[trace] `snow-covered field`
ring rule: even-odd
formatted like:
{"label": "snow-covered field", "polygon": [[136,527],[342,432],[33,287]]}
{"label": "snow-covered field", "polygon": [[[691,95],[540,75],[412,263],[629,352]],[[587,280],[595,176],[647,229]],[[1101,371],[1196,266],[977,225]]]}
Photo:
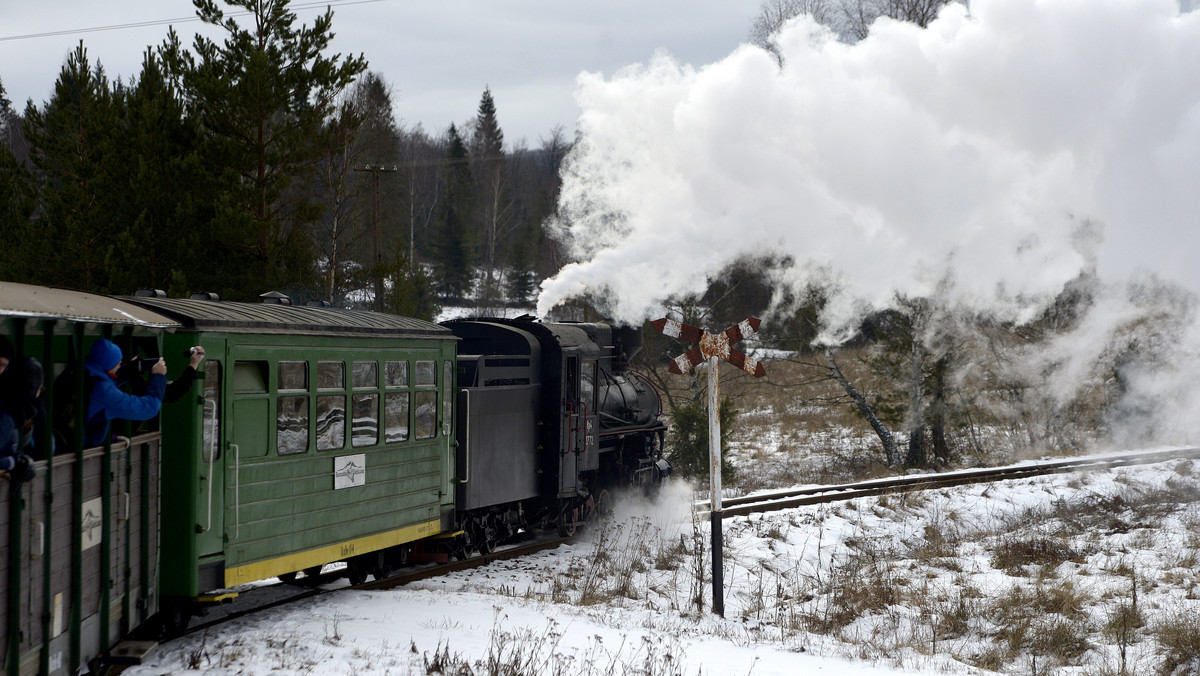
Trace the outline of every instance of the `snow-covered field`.
{"label": "snow-covered field", "polygon": [[1198,673],[1200,654],[1187,654],[1200,627],[1198,560],[1200,547],[1200,463],[1175,462],[850,501],[725,521],[725,619],[711,614],[707,523],[695,523],[690,514],[691,488],[673,484],[653,503],[624,501],[607,528],[574,545],[384,592],[344,591],[224,625],[207,635],[186,637],[161,645],[151,662],[126,673],[305,674],[855,674],[913,673],[1120,674],[1156,674],[1165,662],[1182,673]]}

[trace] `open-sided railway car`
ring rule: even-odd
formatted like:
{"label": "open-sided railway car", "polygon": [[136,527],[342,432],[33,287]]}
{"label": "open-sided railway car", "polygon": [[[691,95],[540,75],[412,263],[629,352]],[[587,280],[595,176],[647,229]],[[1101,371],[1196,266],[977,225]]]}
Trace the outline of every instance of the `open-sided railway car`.
{"label": "open-sided railway car", "polygon": [[[17,357],[7,368],[19,369],[21,356],[36,358],[44,367],[46,422],[35,441],[36,477],[22,484],[0,471],[0,535],[8,545],[0,561],[0,637],[0,658],[7,674],[70,674],[104,653],[158,610],[158,480],[161,436],[157,431],[138,432],[128,424],[115,424],[112,431],[120,438],[95,448],[83,448],[83,432],[62,436],[52,445],[53,410],[70,411],[70,406],[54,406],[55,399],[82,398],[85,384],[81,363],[94,339],[108,337],[129,352],[159,355],[163,332],[176,326],[175,322],[147,309],[105,296],[0,282],[0,333],[13,343]],[[53,377],[69,369],[78,376],[60,378],[57,392]],[[83,407],[74,407],[79,419],[73,429],[82,430]]]}
{"label": "open-sided railway car", "polygon": [[190,345],[204,347],[203,388],[187,406],[165,408],[162,422],[168,451],[162,459],[162,594],[166,624],[185,622],[194,602],[220,602],[211,592],[266,578],[317,570],[325,563],[347,560],[352,581],[397,565],[407,543],[451,529],[454,516],[453,381],[456,340],[449,330],[424,321],[366,311],[139,296],[131,300],[173,319],[181,326],[164,338],[164,349],[182,365]]}

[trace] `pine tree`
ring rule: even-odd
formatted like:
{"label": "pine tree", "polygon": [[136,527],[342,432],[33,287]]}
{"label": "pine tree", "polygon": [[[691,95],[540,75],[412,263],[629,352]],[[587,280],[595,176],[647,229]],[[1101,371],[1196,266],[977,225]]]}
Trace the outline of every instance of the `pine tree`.
{"label": "pine tree", "polygon": [[226,32],[221,44],[197,34],[193,55],[182,49],[173,31],[161,50],[172,74],[180,78],[189,103],[206,134],[205,162],[221,171],[226,191],[217,201],[210,263],[226,282],[228,296],[246,300],[269,288],[309,283],[314,267],[310,229],[322,211],[308,190],[290,190],[296,181],[316,166],[322,147],[318,140],[338,94],[367,68],[363,57],[324,56],[332,36],[332,11],[328,9],[309,26],[295,27],[296,15],[288,9],[288,0],[225,0],[225,4],[248,12],[250,28],[244,28],[218,8],[215,0],[192,0],[202,21]]}

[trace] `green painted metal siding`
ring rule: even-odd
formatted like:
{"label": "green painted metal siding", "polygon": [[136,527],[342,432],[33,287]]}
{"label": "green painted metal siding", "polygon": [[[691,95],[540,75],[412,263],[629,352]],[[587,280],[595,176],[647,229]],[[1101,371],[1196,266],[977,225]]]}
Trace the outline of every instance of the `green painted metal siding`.
{"label": "green painted metal siding", "polygon": [[[192,541],[179,548],[180,559],[163,565],[178,574],[179,583],[163,593],[191,595],[210,590],[197,587],[195,570],[200,561],[223,555],[225,570],[438,520],[445,504],[451,504],[453,424],[453,411],[444,410],[447,393],[454,385],[444,379],[446,361],[453,373],[455,342],[450,334],[392,339],[380,336],[247,334],[210,331],[189,332],[185,330],[168,336],[164,350],[168,355],[183,354],[190,345],[204,345],[209,360],[220,361],[222,375],[220,405],[221,450],[214,482],[214,532],[199,534],[207,510],[208,470],[200,450],[202,398],[194,396],[175,433],[187,438],[172,444],[175,459],[163,466],[179,475],[163,483],[187,492],[188,500],[169,500],[174,541],[184,532]],[[306,397],[307,447],[300,453],[279,455],[277,422],[280,397]],[[318,450],[318,397],[346,397],[344,436],[340,449]],[[376,394],[377,444],[353,446],[352,396],[367,393]],[[394,443],[384,443],[384,402],[387,394],[408,392],[410,397],[408,439]],[[415,397],[421,391],[437,393],[436,435],[428,439],[415,439]],[[363,485],[334,489],[335,460],[362,455],[365,462]],[[303,387],[280,392],[280,361],[306,363],[307,381]],[[319,388],[317,375],[320,362],[345,363],[344,386]],[[354,388],[353,364],[364,360],[377,363],[375,384],[367,388]],[[410,376],[406,387],[387,387],[384,374],[389,361],[406,361]],[[413,372],[417,361],[433,361],[437,375],[436,385],[417,385]]]}

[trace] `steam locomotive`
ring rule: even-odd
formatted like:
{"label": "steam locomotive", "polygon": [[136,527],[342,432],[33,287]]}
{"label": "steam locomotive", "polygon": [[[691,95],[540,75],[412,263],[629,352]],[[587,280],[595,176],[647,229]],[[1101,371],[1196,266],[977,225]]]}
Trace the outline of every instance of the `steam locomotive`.
{"label": "steam locomotive", "polygon": [[[459,319],[441,325],[379,313],[294,305],[280,294],[265,294],[263,304],[224,302],[205,294],[182,300],[155,293],[122,298],[0,282],[0,330],[22,354],[44,364],[46,424],[38,431],[36,478],[0,491],[0,524],[10,544],[0,575],[2,653],[10,673],[68,674],[100,656],[121,653],[132,662],[130,634],[150,625],[177,631],[200,607],[233,599],[242,584],[274,577],[292,579],[342,560],[351,582],[384,575],[412,557],[489,551],[520,531],[548,527],[568,536],[606,505],[617,487],[651,488],[669,475],[659,394],[629,365],[641,345],[640,330],[597,323],[543,323],[532,319]],[[170,378],[180,375],[188,348],[201,345],[208,355],[190,392],[146,423],[114,423],[112,436],[100,447],[85,448],[81,424],[55,438],[57,400],[87,393],[82,360],[96,338],[114,340],[130,358],[166,356]]]}

